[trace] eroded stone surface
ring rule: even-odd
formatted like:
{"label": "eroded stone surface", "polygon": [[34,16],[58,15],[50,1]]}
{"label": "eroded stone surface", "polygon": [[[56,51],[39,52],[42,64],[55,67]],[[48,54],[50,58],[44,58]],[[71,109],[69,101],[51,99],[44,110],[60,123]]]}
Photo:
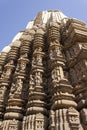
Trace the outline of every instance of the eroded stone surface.
{"label": "eroded stone surface", "polygon": [[17,35],[9,46],[6,46],[0,54],[0,130],[87,130],[87,29],[84,22],[74,19],[67,18],[62,12],[57,10],[55,11],[49,10],[51,11],[46,11],[38,13],[37,17],[33,21],[29,22],[25,30],[17,34]]}

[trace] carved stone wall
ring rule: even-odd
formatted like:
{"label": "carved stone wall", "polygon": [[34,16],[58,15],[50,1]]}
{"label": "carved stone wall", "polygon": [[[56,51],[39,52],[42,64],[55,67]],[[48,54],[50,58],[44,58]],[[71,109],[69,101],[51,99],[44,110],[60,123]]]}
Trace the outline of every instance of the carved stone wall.
{"label": "carved stone wall", "polygon": [[61,11],[47,11],[39,13],[34,21],[30,22],[25,30],[21,32],[23,34],[15,38],[10,45],[4,48],[0,55],[0,130],[87,130],[87,70],[87,29],[84,22],[82,22],[76,19],[70,19],[65,16]]}

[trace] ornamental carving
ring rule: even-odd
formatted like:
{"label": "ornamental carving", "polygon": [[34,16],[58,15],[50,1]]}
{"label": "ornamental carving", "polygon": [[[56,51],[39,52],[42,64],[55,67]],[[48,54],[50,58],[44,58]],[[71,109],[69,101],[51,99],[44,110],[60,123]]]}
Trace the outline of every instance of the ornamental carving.
{"label": "ornamental carving", "polygon": [[35,75],[35,84],[37,85],[41,85],[42,81],[42,73],[40,72],[36,72]]}
{"label": "ornamental carving", "polygon": [[78,126],[80,122],[79,121],[79,113],[72,107],[71,106],[68,110],[68,115],[69,123],[72,125],[77,124]]}
{"label": "ornamental carving", "polygon": [[87,28],[84,22],[74,19],[66,17],[61,11],[57,10],[54,11],[50,10],[41,12],[36,16],[35,20],[30,21],[27,26],[25,30],[19,32],[17,36],[13,40],[11,44],[4,48],[0,54],[0,130],[60,130],[87,130],[87,70]]}

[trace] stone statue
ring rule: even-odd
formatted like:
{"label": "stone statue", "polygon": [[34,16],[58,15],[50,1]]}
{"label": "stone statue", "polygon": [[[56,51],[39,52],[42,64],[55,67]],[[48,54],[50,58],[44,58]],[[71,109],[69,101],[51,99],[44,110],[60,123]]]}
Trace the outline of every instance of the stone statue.
{"label": "stone statue", "polygon": [[30,74],[30,80],[29,84],[34,84],[34,78],[32,74]]}
{"label": "stone statue", "polygon": [[41,72],[36,72],[35,75],[35,79],[36,85],[40,85],[42,82],[42,76]]}
{"label": "stone statue", "polygon": [[36,58],[37,64],[38,65],[42,65],[42,59],[41,55],[37,55],[37,60]]}
{"label": "stone statue", "polygon": [[23,83],[22,79],[17,79],[16,85],[17,91],[16,89],[16,93],[21,94],[22,89],[23,85]]}
{"label": "stone statue", "polygon": [[15,94],[21,94],[23,85],[23,81],[21,79],[17,79],[16,86],[13,82],[12,85],[10,93],[9,97],[10,95],[10,98],[13,98]]}
{"label": "stone statue", "polygon": [[49,55],[50,59],[53,59],[54,58],[53,51],[51,49]]}
{"label": "stone statue", "polygon": [[0,99],[3,99],[5,95],[6,89],[6,87],[4,86],[0,88]]}
{"label": "stone statue", "polygon": [[41,52],[42,52],[42,48],[41,47],[37,47],[34,52],[34,53]]}
{"label": "stone statue", "polygon": [[32,65],[36,65],[36,58],[34,56],[32,59]]}
{"label": "stone statue", "polygon": [[21,62],[20,66],[21,70],[25,70],[26,68],[26,63],[25,62]]}
{"label": "stone statue", "polygon": [[56,67],[52,72],[52,79],[58,81],[60,80],[60,74],[59,67]]}
{"label": "stone statue", "polygon": [[6,72],[6,76],[10,76],[12,71],[11,68],[7,68]]}
{"label": "stone statue", "polygon": [[54,56],[57,57],[57,56],[61,55],[61,51],[59,47],[55,47],[54,52]]}
{"label": "stone statue", "polygon": [[11,99],[13,97],[16,90],[16,87],[14,83],[13,82],[11,88],[10,93],[9,97],[10,96]]}
{"label": "stone statue", "polygon": [[34,78],[32,74],[30,74],[30,78],[29,85],[30,89],[34,89],[34,85],[35,83]]}

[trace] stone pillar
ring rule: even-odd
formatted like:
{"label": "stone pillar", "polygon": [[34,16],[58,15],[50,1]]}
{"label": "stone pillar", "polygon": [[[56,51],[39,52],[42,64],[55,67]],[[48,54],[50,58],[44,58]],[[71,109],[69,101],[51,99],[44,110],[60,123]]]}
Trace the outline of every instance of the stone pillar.
{"label": "stone pillar", "polygon": [[[75,95],[75,99],[77,103],[77,109],[80,111],[81,115],[81,120],[83,127],[84,128],[81,128],[81,124],[79,129],[83,129],[87,128],[87,126],[85,122],[86,122],[85,120],[86,114],[85,112],[87,111],[86,108],[87,107],[86,102],[86,88],[87,82],[86,84],[87,76],[86,70],[87,66],[86,64],[87,60],[86,62],[87,54],[87,47],[86,49],[87,43],[86,44],[87,40],[87,36],[85,35],[87,31],[86,30],[85,24],[82,22],[75,19],[69,19],[66,24],[67,29],[66,27],[63,31],[62,30],[62,37],[64,33],[63,32],[67,32],[67,36],[64,36],[65,40],[63,41],[62,42],[64,46],[64,50],[66,57],[67,63],[67,67],[70,73],[71,81],[71,82],[73,86],[73,91]],[[76,128],[71,128],[74,129]]]}
{"label": "stone pillar", "polygon": [[[70,130],[71,128],[69,121],[70,120],[66,120],[68,117],[67,112],[70,107],[76,108],[77,106],[76,102],[74,100],[75,96],[72,93],[72,85],[71,87],[68,77],[68,73],[65,64],[66,60],[62,52],[62,45],[60,43],[60,25],[56,24],[58,23],[50,22],[48,30],[48,36],[49,52],[48,50],[49,56],[49,65],[51,72],[50,70],[51,75],[50,80],[51,81],[50,86],[51,84],[50,92],[51,98],[50,102],[52,103],[51,108],[51,109],[54,113],[53,117],[54,119],[54,125],[53,127],[50,123],[49,129],[60,130],[66,129],[65,130],[69,129]],[[77,129],[79,130],[78,126]],[[50,114],[49,116],[51,116]]]}
{"label": "stone pillar", "polygon": [[[20,40],[21,40],[22,43],[20,47],[20,57],[18,59],[17,64],[12,81],[11,87],[9,95],[8,102],[6,109],[6,111],[4,117],[5,120],[3,122],[3,130],[17,130],[22,129],[22,123],[23,115],[25,111],[27,100],[28,93],[27,76],[28,78],[27,74],[27,70],[28,71],[30,70],[28,69],[30,65],[29,64],[29,60],[30,48],[31,40],[33,39],[28,40],[26,39],[25,41],[24,34],[26,38],[25,32]],[[9,55],[10,59],[13,55]],[[8,122],[8,126],[6,125]]]}
{"label": "stone pillar", "polygon": [[0,57],[0,77],[3,71],[4,67],[5,63],[6,65],[6,61],[7,55],[9,53],[4,52],[1,52]]}
{"label": "stone pillar", "polygon": [[7,61],[9,61],[5,64],[3,72],[1,75],[0,82],[0,88],[1,86],[0,93],[0,120],[3,120],[3,116],[5,112],[5,108],[7,104],[8,97],[10,88],[10,85],[12,81],[12,77],[15,69],[15,65],[16,63],[15,62],[17,61],[18,53],[19,48],[14,46],[12,46],[10,52],[8,54]]}
{"label": "stone pillar", "polygon": [[[45,90],[45,83],[43,82],[44,78],[45,69],[44,68],[44,55],[45,57],[44,48],[44,31],[42,29],[38,29],[36,32],[34,39],[33,48],[32,62],[31,67],[30,75],[29,80],[29,96],[28,100],[27,109],[26,115],[24,119],[25,121],[26,119],[27,123],[24,124],[22,128],[24,129],[27,128],[25,129],[36,130],[46,130],[47,128],[48,123],[47,121],[47,117],[46,98],[47,96],[44,90]],[[27,120],[28,119],[28,121]]]}

